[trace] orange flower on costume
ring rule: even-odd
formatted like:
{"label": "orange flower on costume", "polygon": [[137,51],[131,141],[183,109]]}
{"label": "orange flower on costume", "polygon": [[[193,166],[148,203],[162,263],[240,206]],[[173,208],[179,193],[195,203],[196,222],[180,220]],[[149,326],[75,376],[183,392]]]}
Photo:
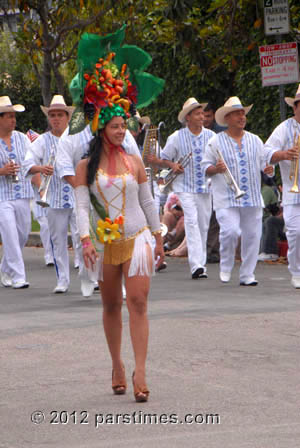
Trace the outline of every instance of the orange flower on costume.
{"label": "orange flower on costume", "polygon": [[97,223],[98,228],[97,226],[96,232],[98,236],[100,242],[104,244],[106,243],[110,244],[115,240],[119,239],[121,236],[119,226],[123,224],[124,220],[123,216],[119,216],[112,222],[111,218],[106,217],[105,220],[100,219]]}

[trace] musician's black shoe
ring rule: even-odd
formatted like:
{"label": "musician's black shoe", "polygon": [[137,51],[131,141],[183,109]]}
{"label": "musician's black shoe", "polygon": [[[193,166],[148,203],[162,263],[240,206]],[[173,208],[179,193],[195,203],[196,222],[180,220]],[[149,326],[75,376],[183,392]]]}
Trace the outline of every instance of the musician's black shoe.
{"label": "musician's black shoe", "polygon": [[243,286],[256,286],[258,285],[258,281],[256,280],[250,282],[249,283],[245,282],[240,282],[240,285]]}
{"label": "musician's black shoe", "polygon": [[200,278],[201,275],[204,274],[204,268],[200,267],[196,269],[192,274],[192,279],[196,279]]}

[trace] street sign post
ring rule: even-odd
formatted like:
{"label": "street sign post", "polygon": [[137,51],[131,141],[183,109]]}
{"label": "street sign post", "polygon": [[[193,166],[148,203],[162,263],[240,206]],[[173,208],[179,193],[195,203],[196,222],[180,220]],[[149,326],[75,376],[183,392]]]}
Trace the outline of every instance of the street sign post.
{"label": "street sign post", "polygon": [[289,3],[289,0],[264,0],[264,19],[265,35],[275,35],[288,34],[290,31]]}

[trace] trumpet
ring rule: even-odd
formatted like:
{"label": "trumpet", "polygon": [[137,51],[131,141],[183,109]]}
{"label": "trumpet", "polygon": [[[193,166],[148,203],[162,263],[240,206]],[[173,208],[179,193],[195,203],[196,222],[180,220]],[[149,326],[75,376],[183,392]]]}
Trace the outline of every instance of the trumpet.
{"label": "trumpet", "polygon": [[[159,187],[161,193],[165,194],[171,189],[171,185],[178,175],[183,173],[175,173],[171,168],[163,179],[163,184],[160,184]],[[192,155],[192,150],[191,152],[180,158],[176,163],[177,163],[181,164],[184,169],[190,162]]]}
{"label": "trumpet", "polygon": [[[9,177],[11,177],[11,181],[14,183],[18,183],[20,180],[17,174],[12,175]],[[9,163],[13,165],[16,165],[16,163],[13,159],[9,158]]]}
{"label": "trumpet", "polygon": [[245,193],[245,192],[240,189],[238,185],[228,167],[220,150],[218,148],[216,149],[218,157],[224,164],[226,168],[226,171],[223,173],[225,178],[226,182],[234,192],[235,194],[235,199],[238,199],[242,197]]}
{"label": "trumpet", "polygon": [[[51,206],[47,200],[48,192],[51,180],[52,180],[52,175],[46,175],[48,176],[44,176],[38,191],[39,193],[43,190],[43,194],[40,199],[35,202],[43,208]],[[51,152],[50,156],[48,160],[47,165],[52,166],[54,169],[55,162],[55,158],[54,147]]]}
{"label": "trumpet", "polygon": [[300,192],[298,184],[299,170],[299,166],[300,146],[300,134],[297,139],[295,131],[294,138],[294,146],[298,145],[297,146],[298,152],[298,158],[291,161],[290,175],[289,176],[290,180],[293,180],[293,184],[289,192],[295,193],[299,193]]}

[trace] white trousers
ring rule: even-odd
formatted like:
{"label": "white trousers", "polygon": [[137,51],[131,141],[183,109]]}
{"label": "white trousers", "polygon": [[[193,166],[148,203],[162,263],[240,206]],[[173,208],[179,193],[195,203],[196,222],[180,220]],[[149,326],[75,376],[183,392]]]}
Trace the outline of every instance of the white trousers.
{"label": "white trousers", "polygon": [[211,195],[208,193],[192,193],[180,192],[176,195],[178,196],[184,212],[184,220],[185,232],[187,243],[188,253],[188,257],[191,273],[195,272],[198,267],[205,267],[207,254],[206,248],[207,236],[212,209],[212,204]]}
{"label": "white trousers", "polygon": [[44,256],[45,262],[46,264],[52,262],[53,262],[53,256],[51,244],[50,239],[50,234],[49,229],[48,220],[46,216],[40,216],[36,218],[36,219],[40,226],[40,236],[41,240],[44,250]]}
{"label": "white trousers", "polygon": [[292,276],[300,276],[300,204],[294,205],[288,205],[284,206],[283,210],[283,214],[285,225],[286,231],[286,235],[288,242],[288,252],[287,256],[289,265],[288,264],[288,268]]}
{"label": "white trousers", "polygon": [[78,239],[78,231],[76,219],[75,209],[73,209],[73,212],[70,219],[70,227],[72,242],[72,244],[74,252],[74,265],[79,265],[81,256],[82,250],[80,239],[79,237]]}
{"label": "white trousers", "polygon": [[3,248],[3,254],[0,270],[9,275],[14,283],[17,282],[22,282],[26,280],[25,268],[22,251],[27,241],[31,227],[30,199],[19,199],[12,201],[6,201],[0,202],[0,230]]}
{"label": "white trousers", "polygon": [[[69,286],[70,280],[69,262],[68,245],[68,228],[73,213],[73,209],[56,209],[48,208],[48,222],[52,247],[54,262],[56,270],[57,281],[57,285],[62,286]],[[80,242],[79,231],[76,232],[76,237],[78,241],[78,246],[80,246]]]}
{"label": "white trousers", "polygon": [[262,207],[232,207],[230,208],[220,209],[216,210],[216,217],[220,227],[220,233],[219,237],[220,243],[220,271],[228,273],[232,270],[235,260],[235,253],[239,236],[241,236],[241,256],[242,262],[240,268],[240,282],[247,282],[254,279],[254,273],[257,262],[259,251],[262,229]]}

